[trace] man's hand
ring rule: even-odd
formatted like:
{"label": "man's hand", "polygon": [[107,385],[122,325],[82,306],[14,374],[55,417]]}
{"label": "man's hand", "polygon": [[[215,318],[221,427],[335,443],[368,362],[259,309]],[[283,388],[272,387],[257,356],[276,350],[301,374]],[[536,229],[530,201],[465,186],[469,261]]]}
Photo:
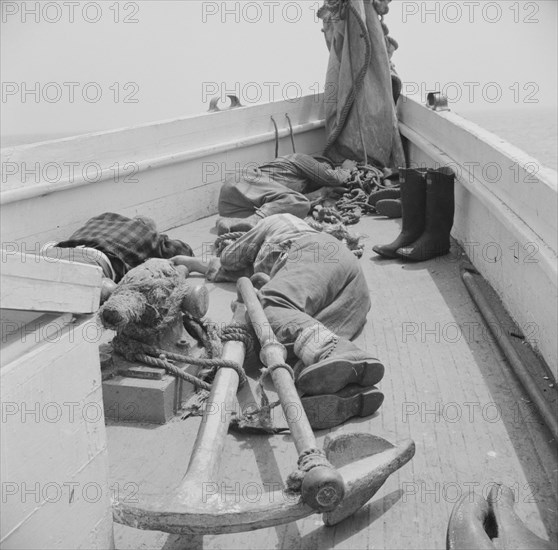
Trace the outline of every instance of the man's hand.
{"label": "man's hand", "polygon": [[212,257],[209,262],[206,274],[206,280],[212,282],[236,282],[240,277],[245,276],[249,273],[249,270],[232,271],[228,271],[223,268],[218,257]]}
{"label": "man's hand", "polygon": [[330,199],[336,200],[340,198],[344,193],[349,192],[347,188],[340,186],[336,187],[323,187],[315,191],[305,194],[305,195],[310,202],[312,207],[322,202],[323,200]]}
{"label": "man's hand", "polygon": [[169,261],[176,266],[183,266],[187,268],[188,272],[195,272],[205,274],[208,268],[207,264],[200,259],[200,258],[182,255],[172,257]]}
{"label": "man's hand", "polygon": [[104,276],[102,279],[100,302],[102,304],[111,296],[112,292],[116,289],[117,285],[114,281]]}

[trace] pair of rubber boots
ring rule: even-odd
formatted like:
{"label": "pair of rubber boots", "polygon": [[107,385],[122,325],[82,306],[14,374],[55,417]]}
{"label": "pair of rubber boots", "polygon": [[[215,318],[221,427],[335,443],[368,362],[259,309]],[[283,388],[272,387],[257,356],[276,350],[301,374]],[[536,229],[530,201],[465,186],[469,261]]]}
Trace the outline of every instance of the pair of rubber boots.
{"label": "pair of rubber boots", "polygon": [[454,187],[455,173],[448,167],[442,167],[438,169],[399,169],[402,215],[402,229],[399,236],[390,244],[373,246],[373,250],[379,255],[390,258],[400,258],[412,261],[423,261],[450,253],[450,233],[453,225],[454,209]]}
{"label": "pair of rubber boots", "polygon": [[301,401],[312,429],[322,429],[334,427],[355,416],[365,417],[374,414],[383,403],[384,395],[374,386],[383,378],[385,368],[378,360],[359,348],[349,340],[336,335],[318,323],[303,330],[294,344],[294,352],[300,360],[295,367],[295,380],[298,391],[302,394]]}

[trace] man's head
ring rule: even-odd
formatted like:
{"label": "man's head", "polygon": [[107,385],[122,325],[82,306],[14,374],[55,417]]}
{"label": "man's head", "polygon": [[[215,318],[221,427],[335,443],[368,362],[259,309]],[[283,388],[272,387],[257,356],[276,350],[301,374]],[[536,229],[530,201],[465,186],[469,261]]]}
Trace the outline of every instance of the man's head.
{"label": "man's head", "polygon": [[168,237],[162,245],[163,252],[165,258],[171,258],[178,255],[194,256],[193,251],[189,245],[180,240],[176,239],[168,239]]}

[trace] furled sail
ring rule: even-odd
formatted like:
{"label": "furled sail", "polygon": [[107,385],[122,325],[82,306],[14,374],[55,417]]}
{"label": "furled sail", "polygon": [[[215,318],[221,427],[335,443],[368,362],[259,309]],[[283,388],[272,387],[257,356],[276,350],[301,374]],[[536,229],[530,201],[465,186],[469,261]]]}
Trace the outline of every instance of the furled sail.
{"label": "furled sail", "polygon": [[388,34],[388,30],[382,20],[388,9],[389,0],[326,0],[318,13],[322,20],[326,41],[330,54],[324,93],[326,120],[327,144],[324,153],[337,162],[349,158],[359,161],[374,162],[394,169],[404,164],[404,156],[398,129],[395,104],[401,88],[401,83],[390,61],[392,53],[399,46]]}

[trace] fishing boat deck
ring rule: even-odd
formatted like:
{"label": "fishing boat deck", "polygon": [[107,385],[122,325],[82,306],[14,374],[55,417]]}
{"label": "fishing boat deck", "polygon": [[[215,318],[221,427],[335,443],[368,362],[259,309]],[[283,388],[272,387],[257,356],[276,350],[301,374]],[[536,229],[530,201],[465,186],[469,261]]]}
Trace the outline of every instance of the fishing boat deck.
{"label": "fishing boat deck", "polygon": [[[417,445],[414,459],[391,477],[365,508],[335,527],[326,527],[318,515],[278,527],[227,535],[183,536],[141,530],[114,524],[117,549],[172,549],[263,548],[444,549],[447,524],[454,503],[464,494],[487,494],[493,482],[503,482],[515,491],[517,513],[537,536],[557,540],[557,461],[555,444],[516,380],[471,299],[459,274],[464,255],[455,243],[449,256],[417,264],[404,264],[397,260],[381,260],[370,250],[375,243],[390,242],[398,232],[400,221],[368,216],[351,229],[368,236],[361,264],[367,279],[372,302],[367,322],[355,343],[376,353],[386,366],[386,374],[379,386],[385,395],[385,403],[373,417],[353,419],[335,429],[316,432],[319,445],[329,432],[369,432],[393,442],[412,437]],[[107,421],[111,484],[121,499],[132,497],[136,488],[143,493],[166,491],[178,485],[186,470],[200,417],[191,417],[159,426]],[[219,489],[243,502],[268,504],[267,498],[296,466],[296,452],[289,435],[260,436],[228,434],[223,456]],[[190,242],[199,256],[214,241],[214,216],[171,230],[171,236]],[[210,295],[209,318],[221,324],[231,320],[230,304],[235,295],[233,284],[208,284]],[[238,393],[240,403],[256,403],[258,370],[253,365],[247,372],[251,382]],[[278,407],[273,417],[276,426],[287,426]]]}

